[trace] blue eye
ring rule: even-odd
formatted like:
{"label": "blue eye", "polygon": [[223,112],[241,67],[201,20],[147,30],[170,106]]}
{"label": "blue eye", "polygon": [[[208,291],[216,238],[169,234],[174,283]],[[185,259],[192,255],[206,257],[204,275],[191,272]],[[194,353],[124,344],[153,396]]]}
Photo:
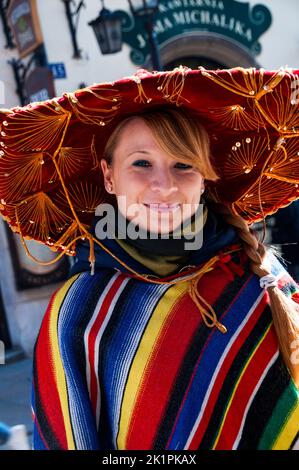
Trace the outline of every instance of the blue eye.
{"label": "blue eye", "polygon": [[[146,167],[148,166],[147,164],[151,165],[150,164],[147,160],[138,160],[133,163],[134,166],[142,167]],[[185,164],[181,162],[179,162],[175,165],[180,165],[180,167],[179,168],[184,170],[187,169],[191,169],[192,167],[191,165]],[[144,165],[145,164],[147,165]]]}
{"label": "blue eye", "polygon": [[134,162],[133,165],[136,166],[145,166],[143,165],[138,165],[141,163],[149,163],[148,161],[144,160],[138,160]]}
{"label": "blue eye", "polygon": [[183,165],[183,166],[179,168],[183,169],[189,169],[193,167],[190,165],[179,162],[179,163],[176,164],[179,165]]}

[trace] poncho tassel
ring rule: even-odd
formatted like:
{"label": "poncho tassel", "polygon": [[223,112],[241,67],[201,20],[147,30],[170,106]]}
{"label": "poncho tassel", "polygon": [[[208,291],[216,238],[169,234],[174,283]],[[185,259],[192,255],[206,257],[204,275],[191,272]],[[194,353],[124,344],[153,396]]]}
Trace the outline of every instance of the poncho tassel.
{"label": "poncho tassel", "polygon": [[[221,333],[226,333],[227,329],[224,325],[217,320],[217,316],[212,306],[207,303],[199,293],[197,287],[198,279],[192,279],[190,283],[189,294],[192,299],[198,308],[206,325],[210,328],[216,327]],[[204,308],[200,301],[207,306],[210,311]]]}
{"label": "poncho tassel", "polygon": [[[210,328],[216,327],[220,332],[224,333],[228,332],[225,326],[217,320],[217,316],[214,310],[211,305],[207,303],[203,297],[199,294],[197,286],[200,279],[205,273],[213,269],[215,264],[219,261],[219,256],[216,256],[209,261],[200,271],[197,276],[190,280],[189,289],[189,294],[195,304],[198,308],[206,325]],[[208,310],[202,305],[203,304],[208,307]]]}

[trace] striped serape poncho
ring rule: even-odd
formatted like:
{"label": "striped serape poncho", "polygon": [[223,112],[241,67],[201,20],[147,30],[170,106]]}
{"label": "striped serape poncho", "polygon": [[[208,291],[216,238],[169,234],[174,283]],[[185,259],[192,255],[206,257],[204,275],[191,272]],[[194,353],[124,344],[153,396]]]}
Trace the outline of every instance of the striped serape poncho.
{"label": "striped serape poncho", "polygon": [[[73,449],[128,450],[263,449],[292,449],[298,447],[299,415],[299,392],[280,354],[271,315],[268,292],[260,287],[259,279],[249,268],[249,261],[244,251],[240,250],[223,257],[215,267],[201,278],[198,287],[199,294],[214,308],[219,320],[228,328],[226,334],[205,325],[197,307],[188,294],[188,280],[172,285],[148,283],[135,278],[124,272],[106,266],[91,276],[89,272],[79,272],[73,275],[53,294],[44,317],[35,346],[32,403],[34,422],[34,449]],[[279,278],[279,287],[299,303],[299,287],[275,256],[269,251],[272,272]]]}

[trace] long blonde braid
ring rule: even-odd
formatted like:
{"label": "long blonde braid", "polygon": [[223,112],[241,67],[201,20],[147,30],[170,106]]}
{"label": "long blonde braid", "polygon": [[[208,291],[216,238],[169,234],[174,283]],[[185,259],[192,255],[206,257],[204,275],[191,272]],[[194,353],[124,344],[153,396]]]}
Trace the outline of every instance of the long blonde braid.
{"label": "long blonde braid", "polygon": [[[292,344],[295,340],[298,345],[299,339],[299,305],[294,301],[288,297],[277,287],[267,287],[274,326],[277,334],[279,346],[285,362],[291,372],[298,388],[299,386],[299,365],[294,364],[291,360],[292,350]],[[251,261],[250,266],[252,271],[260,277],[264,276],[271,273],[270,266],[267,266],[267,249],[265,245],[258,240],[257,232],[250,228],[242,217],[232,213],[228,206],[211,201],[209,201],[209,206],[215,212],[222,215],[223,219],[235,228],[243,243],[244,249]]]}

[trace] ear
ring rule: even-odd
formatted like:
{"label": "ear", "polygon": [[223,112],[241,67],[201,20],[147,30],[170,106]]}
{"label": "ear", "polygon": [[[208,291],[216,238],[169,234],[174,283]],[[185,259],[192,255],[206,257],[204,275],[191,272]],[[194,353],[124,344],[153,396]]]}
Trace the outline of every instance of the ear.
{"label": "ear", "polygon": [[111,168],[108,164],[106,160],[102,158],[100,161],[100,163],[103,175],[105,180],[107,180],[111,178]]}
{"label": "ear", "polygon": [[115,192],[113,188],[114,184],[114,182],[112,174],[112,169],[105,159],[101,159],[100,163],[103,174],[104,184],[107,192],[111,194],[115,194]]}

